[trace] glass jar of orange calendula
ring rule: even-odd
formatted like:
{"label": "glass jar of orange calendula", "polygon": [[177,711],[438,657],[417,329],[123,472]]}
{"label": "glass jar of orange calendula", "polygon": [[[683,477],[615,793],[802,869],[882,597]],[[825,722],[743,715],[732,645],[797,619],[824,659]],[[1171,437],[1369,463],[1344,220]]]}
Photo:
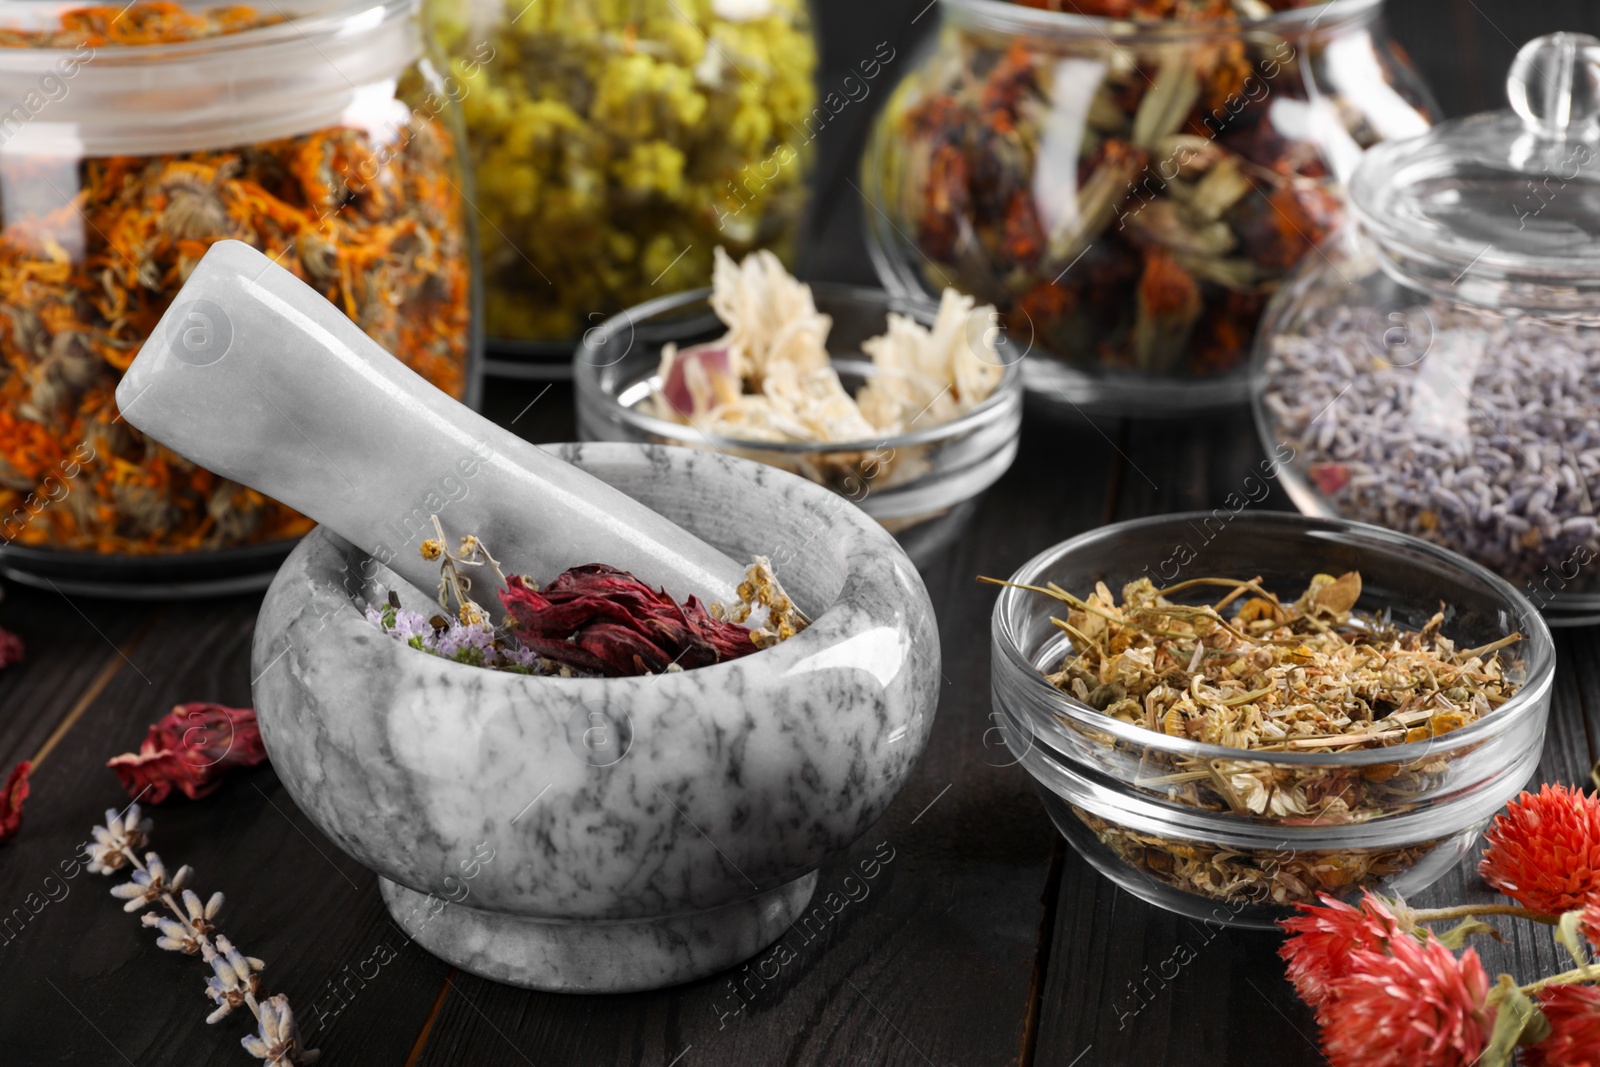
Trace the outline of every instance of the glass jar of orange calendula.
{"label": "glass jar of orange calendula", "polygon": [[199,259],[219,239],[243,239],[312,285],[406,364],[449,394],[472,402],[477,351],[470,231],[452,99],[426,55],[416,0],[220,6],[140,0],[127,7],[22,3],[0,2],[0,570],[13,578],[100,591],[190,592],[260,582],[310,521],[277,502],[201,469],[136,433],[121,416],[113,395],[122,374]]}

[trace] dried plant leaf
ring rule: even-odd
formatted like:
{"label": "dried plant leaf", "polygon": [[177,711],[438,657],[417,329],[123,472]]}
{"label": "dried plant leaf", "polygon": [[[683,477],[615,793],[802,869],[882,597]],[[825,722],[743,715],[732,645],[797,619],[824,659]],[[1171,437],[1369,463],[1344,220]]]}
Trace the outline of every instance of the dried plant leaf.
{"label": "dried plant leaf", "polygon": [[1452,950],[1458,950],[1464,947],[1472,936],[1486,935],[1492,937],[1497,941],[1505,941],[1497,928],[1476,918],[1467,918],[1444,932],[1435,935],[1439,943]]}
{"label": "dried plant leaf", "polygon": [[1510,975],[1501,974],[1489,1000],[1496,1005],[1495,1021],[1489,1042],[1476,1062],[1477,1067],[1512,1067],[1517,1046],[1522,1043],[1537,1043],[1550,1035],[1550,1025],[1535,1003],[1522,991]]}
{"label": "dried plant leaf", "polygon": [[1345,615],[1353,610],[1361,595],[1362,583],[1358,572],[1347,572],[1331,582],[1320,587],[1313,593],[1310,603],[1314,609],[1335,616]]}

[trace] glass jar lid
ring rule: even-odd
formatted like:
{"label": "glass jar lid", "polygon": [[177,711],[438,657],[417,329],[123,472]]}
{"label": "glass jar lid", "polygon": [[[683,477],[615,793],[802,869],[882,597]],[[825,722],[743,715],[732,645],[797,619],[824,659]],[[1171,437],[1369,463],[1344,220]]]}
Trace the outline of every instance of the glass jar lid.
{"label": "glass jar lid", "polygon": [[[418,0],[265,0],[260,5],[184,0],[180,3],[144,2],[102,8],[79,0],[0,0],[0,102],[0,164],[11,158],[147,155],[216,149],[298,135],[347,120],[370,126],[380,111],[383,125],[403,125],[409,112],[394,99],[393,84],[424,51]],[[175,23],[175,32],[165,33],[164,17]]]}
{"label": "glass jar lid", "polygon": [[1532,40],[1519,51],[1506,80],[1511,109],[1445,122],[1419,137],[1379,144],[1367,151],[1351,182],[1350,196],[1361,234],[1375,241],[1384,267],[1401,280],[1444,297],[1499,308],[1590,312],[1600,309],[1600,39],[1583,34],[1559,33]]}

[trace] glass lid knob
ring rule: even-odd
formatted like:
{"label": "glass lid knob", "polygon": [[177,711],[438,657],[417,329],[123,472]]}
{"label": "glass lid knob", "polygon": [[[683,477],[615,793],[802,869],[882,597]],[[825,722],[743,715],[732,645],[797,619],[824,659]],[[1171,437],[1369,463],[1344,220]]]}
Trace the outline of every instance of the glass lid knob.
{"label": "glass lid knob", "polygon": [[1529,130],[1544,138],[1559,140],[1591,139],[1600,136],[1600,39],[1586,34],[1560,32],[1533,39],[1520,49],[1509,71],[1506,90],[1512,107]]}

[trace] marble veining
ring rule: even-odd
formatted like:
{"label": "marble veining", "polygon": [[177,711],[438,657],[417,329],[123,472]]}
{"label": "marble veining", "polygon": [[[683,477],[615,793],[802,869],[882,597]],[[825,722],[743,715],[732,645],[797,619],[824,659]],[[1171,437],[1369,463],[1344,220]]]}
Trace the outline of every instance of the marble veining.
{"label": "marble veining", "polygon": [[[408,605],[431,598],[337,537],[319,528],[288,559],[263,604],[253,652],[257,712],[273,763],[296,801],[338,846],[385,878],[384,895],[396,917],[427,949],[464,968],[503,981],[546,989],[622,990],[672,984],[734,964],[770,943],[809,899],[817,865],[867,831],[903,785],[931,730],[940,679],[937,629],[922,581],[893,538],[865,514],[825,489],[771,468],[707,452],[651,446],[557,445],[554,452],[739,559],[759,554],[786,560],[779,577],[815,621],[807,631],[773,649],[713,668],[631,679],[548,679],[502,674],[438,660],[383,636],[362,616],[361,604],[397,588]],[[449,904],[419,927],[414,903],[430,894]]]}

